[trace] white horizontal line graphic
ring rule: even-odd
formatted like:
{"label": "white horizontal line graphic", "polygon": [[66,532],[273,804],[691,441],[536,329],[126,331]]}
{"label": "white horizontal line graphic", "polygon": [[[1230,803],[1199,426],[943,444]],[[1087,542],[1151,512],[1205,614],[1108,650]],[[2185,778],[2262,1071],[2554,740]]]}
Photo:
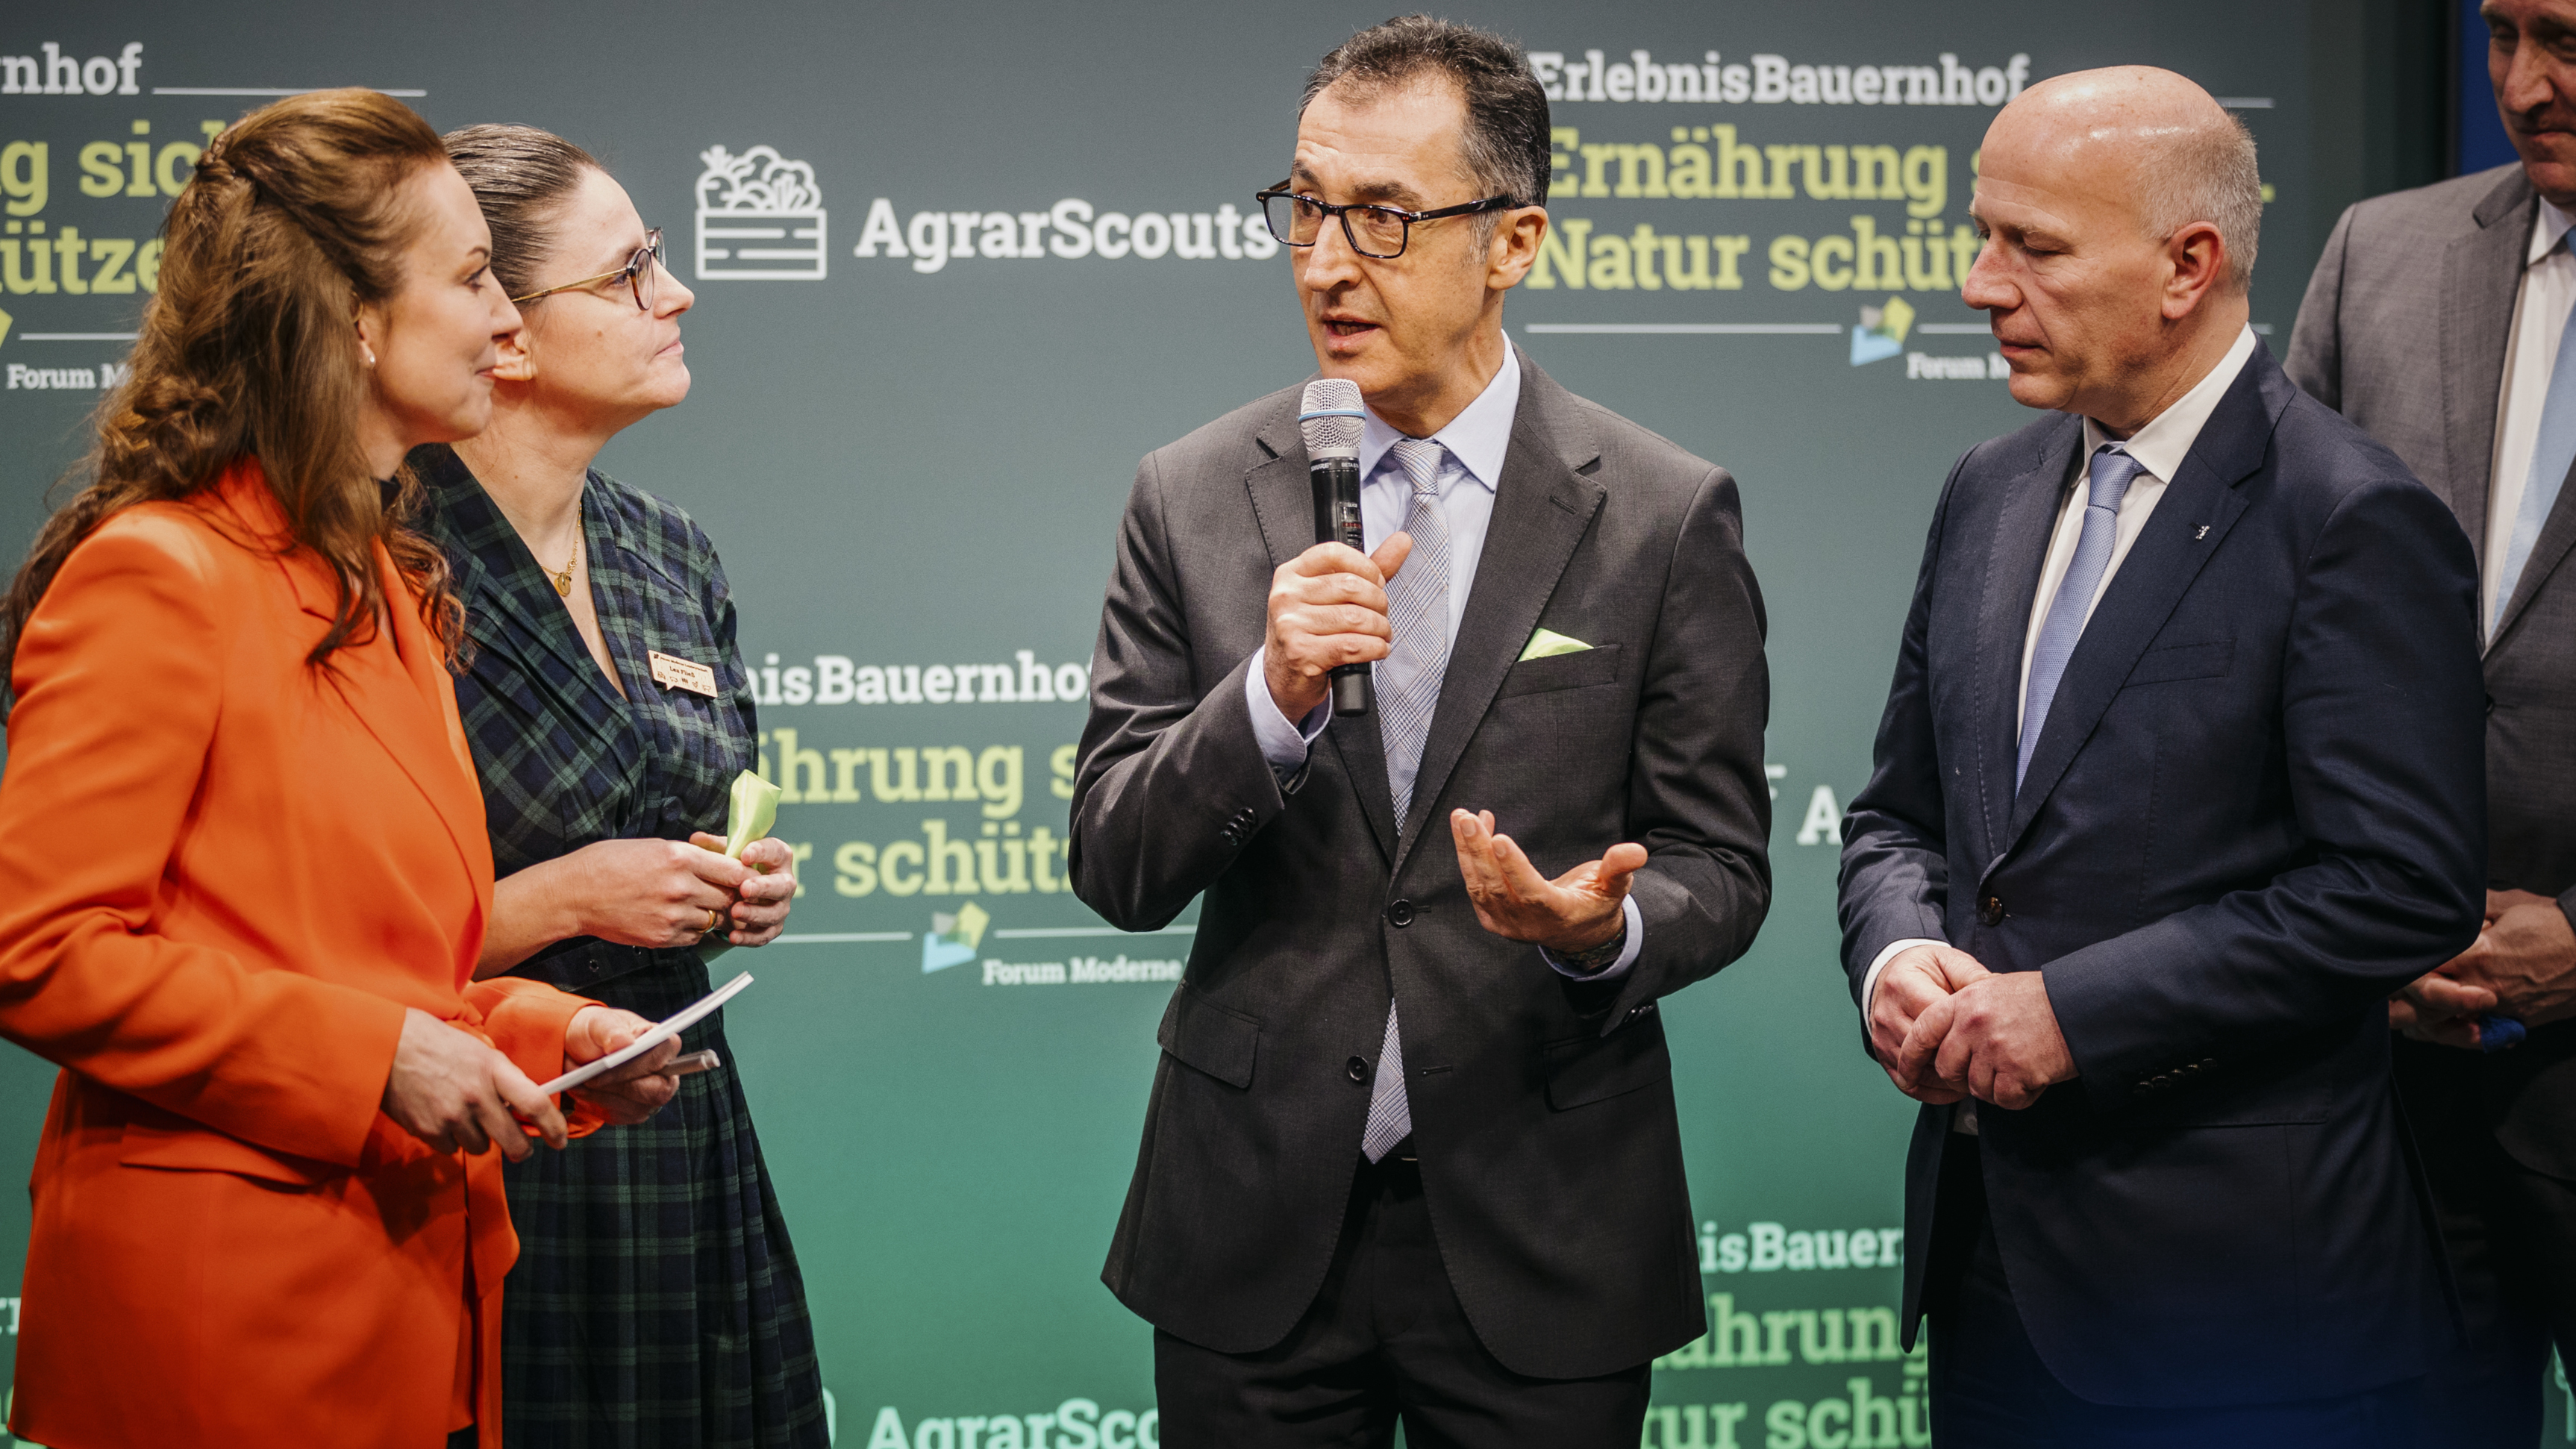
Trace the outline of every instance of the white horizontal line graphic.
{"label": "white horizontal line graphic", "polygon": [[989,934],[1002,939],[1026,939],[1133,936],[1179,934],[1195,934],[1195,925],[1182,925],[1141,932],[1129,932],[1110,926],[1085,927],[996,929]]}
{"label": "white horizontal line graphic", "polygon": [[[271,96],[278,97],[305,94],[338,87],[167,87],[155,86],[150,93],[157,95],[202,96]],[[424,97],[429,93],[424,89],[398,88],[372,88],[385,95],[396,97]]]}
{"label": "white horizontal line graphic", "polygon": [[1833,323],[1534,323],[1523,326],[1526,333],[1615,334],[1837,335],[1844,331],[1844,325]]}

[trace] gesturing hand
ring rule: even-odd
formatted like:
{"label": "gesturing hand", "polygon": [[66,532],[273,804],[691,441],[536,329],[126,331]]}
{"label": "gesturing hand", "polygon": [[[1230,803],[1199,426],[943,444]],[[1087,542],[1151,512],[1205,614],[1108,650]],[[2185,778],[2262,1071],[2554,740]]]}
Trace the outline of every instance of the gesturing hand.
{"label": "gesturing hand", "polygon": [[2037,971],[1985,975],[1929,1006],[1918,1017],[1897,1057],[1900,1079],[1921,1079],[1926,1073],[1943,1086],[2011,1110],[2031,1106],[2048,1087],[2076,1076],[2075,1066],[2047,996],[2043,976]]}
{"label": "gesturing hand", "polygon": [[[639,1058],[576,1088],[574,1093],[599,1110],[613,1125],[633,1125],[649,1118],[676,1094],[680,1079],[665,1070],[681,1050],[677,1037],[661,1042]],[[563,1051],[568,1069],[620,1050],[651,1029],[653,1023],[632,1012],[595,1005],[579,1010],[567,1025]]]}
{"label": "gesturing hand", "polygon": [[1624,926],[1624,903],[1633,874],[1648,861],[1644,847],[1629,842],[1612,846],[1602,858],[1578,866],[1551,882],[1540,875],[1514,840],[1495,832],[1492,812],[1473,812],[1453,810],[1450,819],[1460,869],[1480,924],[1491,933],[1536,945],[1564,957],[1608,942]]}
{"label": "gesturing hand", "polygon": [[548,1145],[560,1149],[569,1138],[562,1114],[505,1055],[477,1037],[416,1008],[407,1009],[395,1057],[381,1104],[388,1117],[438,1152],[480,1153],[496,1143],[511,1161],[525,1160],[534,1150],[520,1126],[520,1118],[537,1129]]}
{"label": "gesturing hand", "polygon": [[1397,572],[1413,546],[1409,535],[1400,532],[1385,540],[1372,556],[1338,543],[1318,544],[1276,569],[1270,585],[1263,663],[1266,685],[1283,716],[1294,723],[1313,711],[1327,697],[1331,668],[1386,658],[1392,644],[1385,585]]}
{"label": "gesturing hand", "polygon": [[1946,945],[1929,944],[1912,947],[1892,958],[1878,976],[1869,1005],[1869,1039],[1872,1052],[1900,1092],[1935,1106],[1958,1101],[1966,1094],[1919,1074],[1910,1076],[1899,1071],[1902,1050],[1918,1019],[1935,1003],[1943,1001],[1967,985],[1990,974],[1973,956]]}
{"label": "gesturing hand", "polygon": [[[792,847],[777,838],[765,838],[748,844],[739,859],[750,871],[736,891],[733,904],[722,909],[726,920],[728,943],[738,947],[755,947],[768,944],[782,932],[798,885]],[[720,854],[725,842],[711,834],[702,831],[692,835],[690,844]]]}

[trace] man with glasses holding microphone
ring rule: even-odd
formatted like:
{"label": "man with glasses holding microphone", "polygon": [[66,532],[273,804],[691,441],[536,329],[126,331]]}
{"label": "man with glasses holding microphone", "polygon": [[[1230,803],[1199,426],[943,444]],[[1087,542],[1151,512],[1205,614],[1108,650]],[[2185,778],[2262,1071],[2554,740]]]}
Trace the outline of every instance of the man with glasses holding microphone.
{"label": "man with glasses holding microphone", "polygon": [[[1764,622],[1730,475],[1553,383],[1503,338],[1503,295],[1529,271],[1547,225],[1548,106],[1518,49],[1485,33],[1417,15],[1354,35],[1309,77],[1290,177],[1261,197],[1291,266],[1322,376],[1358,385],[1364,552],[1316,537],[1298,388],[1256,402],[1147,457],[1129,500],[1100,632],[1070,830],[1074,890],[1120,927],[1157,928],[1204,895],[1192,960],[1167,1012],[1140,1159],[1103,1279],[1154,1326],[1163,1444],[1193,1446],[1390,1444],[1400,1417],[1413,1444],[1632,1447],[1640,1437],[1650,1362],[1705,1326],[1659,1000],[1743,953],[1768,907]],[[1353,663],[1373,669],[1374,707],[1357,716],[1332,709],[1329,671]]]}

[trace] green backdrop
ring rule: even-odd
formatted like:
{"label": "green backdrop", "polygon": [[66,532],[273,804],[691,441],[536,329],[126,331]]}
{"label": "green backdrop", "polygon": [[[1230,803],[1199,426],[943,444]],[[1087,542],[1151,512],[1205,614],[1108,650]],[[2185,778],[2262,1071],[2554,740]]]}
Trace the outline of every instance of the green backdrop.
{"label": "green backdrop", "polygon": [[[764,691],[765,765],[790,791],[778,833],[811,851],[788,937],[726,961],[760,977],[728,1022],[805,1271],[840,1442],[875,1449],[1012,1449],[1017,1442],[1104,1449],[1154,1441],[1148,1334],[1096,1281],[1133,1158],[1162,1009],[1190,928],[1125,938],[1062,890],[1061,847],[1088,655],[1120,505],[1140,454],[1311,368],[1284,261],[1250,220],[1252,192],[1284,174],[1300,77],[1327,47],[1386,7],[1040,3],[468,4],[427,7],[22,4],[0,22],[0,549],[30,535],[153,285],[154,228],[208,130],[287,88],[363,83],[403,94],[438,126],[517,120],[560,130],[606,159],[699,298],[685,324],[696,388],[685,405],[618,438],[602,466],[690,508],[722,548]],[[1492,0],[1457,14],[1520,37],[1561,92],[1552,250],[1506,312],[1510,335],[1559,381],[1734,469],[1772,622],[1775,908],[1751,955],[1667,1007],[1715,1335],[1662,1365],[1648,1445],[1839,1449],[1923,1443],[1919,1365],[1892,1345],[1899,1174],[1911,1109],[1861,1055],[1837,955],[1832,896],[1839,805],[1859,783],[1934,490],[1963,447],[2024,422],[1955,287],[1976,145],[1997,103],[2026,81],[2095,64],[2142,60],[2182,69],[2239,109],[2261,142],[2271,206],[2253,312],[2277,350],[2334,211],[2392,175],[2356,19],[2390,7],[2237,0],[2101,8],[2004,0],[1716,7],[1637,0],[1575,7]],[[0,1169],[27,1163],[51,1068],[0,1048]],[[24,1201],[0,1193],[0,1339],[16,1331]]]}

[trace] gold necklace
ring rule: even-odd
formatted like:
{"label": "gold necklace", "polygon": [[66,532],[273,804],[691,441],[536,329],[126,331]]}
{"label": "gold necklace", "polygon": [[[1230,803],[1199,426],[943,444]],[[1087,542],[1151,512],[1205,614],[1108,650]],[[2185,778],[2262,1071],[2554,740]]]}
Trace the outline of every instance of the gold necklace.
{"label": "gold necklace", "polygon": [[577,531],[574,551],[564,566],[559,570],[547,568],[539,560],[541,571],[546,574],[559,597],[569,598],[572,573],[581,556],[581,538]]}

